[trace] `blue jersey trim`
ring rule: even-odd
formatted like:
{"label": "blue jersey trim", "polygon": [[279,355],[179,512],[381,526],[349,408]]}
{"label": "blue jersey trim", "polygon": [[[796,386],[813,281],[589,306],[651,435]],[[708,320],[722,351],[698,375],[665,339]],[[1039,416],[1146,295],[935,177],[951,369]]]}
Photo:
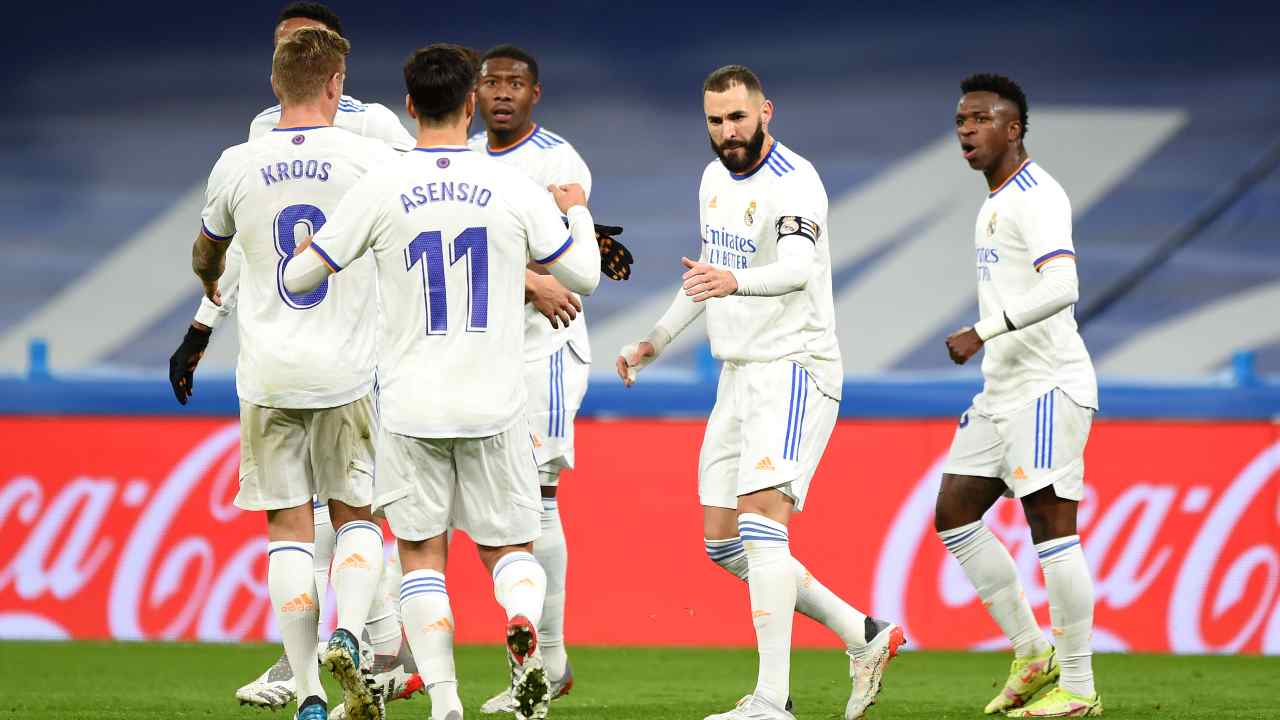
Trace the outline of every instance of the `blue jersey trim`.
{"label": "blue jersey trim", "polygon": [[307,126],[301,127],[281,128],[277,127],[272,129],[272,132],[298,132],[324,128],[334,127],[330,125],[321,125],[319,126]]}
{"label": "blue jersey trim", "polygon": [[202,232],[211,239],[220,242],[228,242],[234,237],[234,233],[226,236],[219,235],[211,231],[202,221]]}
{"label": "blue jersey trim", "polygon": [[553,262],[566,252],[573,242],[573,238],[571,234],[562,246],[549,256],[543,259],[535,259],[534,262],[539,264],[546,265]]}
{"label": "blue jersey trim", "polygon": [[463,147],[442,147],[438,146],[429,148],[417,147],[414,148],[415,151],[435,153],[450,152],[469,152],[471,148]]}
{"label": "blue jersey trim", "polygon": [[524,145],[534,138],[538,133],[540,129],[539,125],[535,123],[530,131],[525,137],[518,141],[513,145],[501,149],[495,150],[486,146],[487,153],[491,156],[496,157],[511,153]]}

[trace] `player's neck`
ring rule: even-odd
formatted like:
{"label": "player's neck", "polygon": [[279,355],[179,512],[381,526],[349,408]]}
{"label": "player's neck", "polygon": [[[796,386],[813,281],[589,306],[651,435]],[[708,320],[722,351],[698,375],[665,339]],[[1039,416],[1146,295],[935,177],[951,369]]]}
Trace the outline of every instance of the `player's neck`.
{"label": "player's neck", "polygon": [[318,104],[282,106],[280,119],[277,125],[278,129],[301,128],[306,127],[329,126],[333,125],[333,113],[328,113]]}
{"label": "player's neck", "polygon": [[531,118],[519,129],[508,131],[496,130],[487,128],[487,146],[489,150],[497,152],[509,149],[520,143],[532,134],[536,126]]}
{"label": "player's neck", "polygon": [[429,127],[419,124],[417,135],[417,147],[422,148],[445,146],[465,146],[467,141],[467,126],[463,124],[445,127]]}
{"label": "player's neck", "polygon": [[1023,164],[1028,159],[1028,155],[1024,147],[1019,146],[1016,150],[1010,152],[994,167],[984,172],[991,192],[1002,186]]}

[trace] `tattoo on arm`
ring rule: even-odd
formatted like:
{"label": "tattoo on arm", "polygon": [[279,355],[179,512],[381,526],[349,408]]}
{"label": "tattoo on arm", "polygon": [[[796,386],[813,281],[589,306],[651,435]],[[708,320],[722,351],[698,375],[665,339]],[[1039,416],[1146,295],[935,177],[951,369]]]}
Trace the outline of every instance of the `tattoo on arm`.
{"label": "tattoo on arm", "polygon": [[214,282],[220,278],[225,267],[225,256],[229,243],[214,241],[202,232],[197,236],[192,249],[192,269],[199,279],[206,282]]}

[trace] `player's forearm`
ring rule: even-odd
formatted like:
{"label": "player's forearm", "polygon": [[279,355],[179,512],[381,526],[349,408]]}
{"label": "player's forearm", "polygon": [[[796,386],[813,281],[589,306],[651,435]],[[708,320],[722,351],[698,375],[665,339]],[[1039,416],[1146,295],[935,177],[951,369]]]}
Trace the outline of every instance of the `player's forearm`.
{"label": "player's forearm", "polygon": [[666,345],[677,337],[695,320],[705,311],[706,304],[696,302],[681,288],[676,291],[671,305],[659,320],[646,340],[652,343],[659,354]]}
{"label": "player's forearm", "polygon": [[283,278],[285,289],[292,294],[309,292],[321,284],[331,273],[330,269],[315,251],[303,252],[290,258],[286,261]]}
{"label": "player's forearm", "polygon": [[587,208],[580,205],[569,209],[568,215],[571,241],[566,249],[557,257],[546,265],[549,272],[567,288],[580,294],[587,295],[595,290],[600,280],[600,256],[595,237],[594,222]]}
{"label": "player's forearm", "polygon": [[1029,291],[1011,299],[1001,311],[980,320],[974,327],[980,338],[985,341],[1011,330],[1021,329],[1042,321],[1078,302],[1078,279],[1075,262],[1067,258],[1050,263],[1042,269],[1040,281]]}
{"label": "player's forearm", "polygon": [[213,282],[218,280],[224,269],[224,259],[228,243],[215,241],[207,236],[202,232],[197,236],[192,249],[192,270],[202,282]]}
{"label": "player's forearm", "polygon": [[778,296],[804,289],[812,273],[816,255],[816,248],[813,242],[797,235],[790,235],[780,239],[778,243],[778,260],[763,266],[731,270],[739,286],[734,294],[748,296]]}

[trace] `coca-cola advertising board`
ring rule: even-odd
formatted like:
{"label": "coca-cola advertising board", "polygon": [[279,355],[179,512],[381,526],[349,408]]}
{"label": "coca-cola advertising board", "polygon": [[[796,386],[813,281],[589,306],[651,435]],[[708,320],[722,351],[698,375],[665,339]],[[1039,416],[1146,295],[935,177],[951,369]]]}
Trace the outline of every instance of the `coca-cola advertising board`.
{"label": "coca-cola advertising board", "polygon": [[[238,431],[235,421],[123,418],[0,418],[0,637],[167,639],[222,641],[276,639],[266,588],[265,519],[232,506],[237,483]],[[1097,421],[1086,455],[1088,489],[1079,521],[1097,592],[1095,646],[1102,650],[1280,653],[1280,430],[1266,422],[1125,422]],[[626,420],[578,422],[578,468],[562,480],[560,505],[569,541],[568,641],[581,644],[748,645],[754,643],[746,587],[711,563],[704,554],[696,489],[696,466],[703,422]],[[792,551],[820,580],[864,610],[903,623],[914,648],[999,647],[1004,643],[959,569],[934,536],[932,514],[939,473],[954,427],[949,421],[841,421],[832,438],[803,513],[793,521]],[[502,622],[488,578],[465,537],[456,537],[448,577],[460,642],[499,642]],[[1018,504],[1001,500],[986,520],[1013,554],[1038,617],[1047,625],[1047,604],[1039,566]],[[802,619],[796,623],[796,643],[807,646],[837,646],[826,629]]]}

